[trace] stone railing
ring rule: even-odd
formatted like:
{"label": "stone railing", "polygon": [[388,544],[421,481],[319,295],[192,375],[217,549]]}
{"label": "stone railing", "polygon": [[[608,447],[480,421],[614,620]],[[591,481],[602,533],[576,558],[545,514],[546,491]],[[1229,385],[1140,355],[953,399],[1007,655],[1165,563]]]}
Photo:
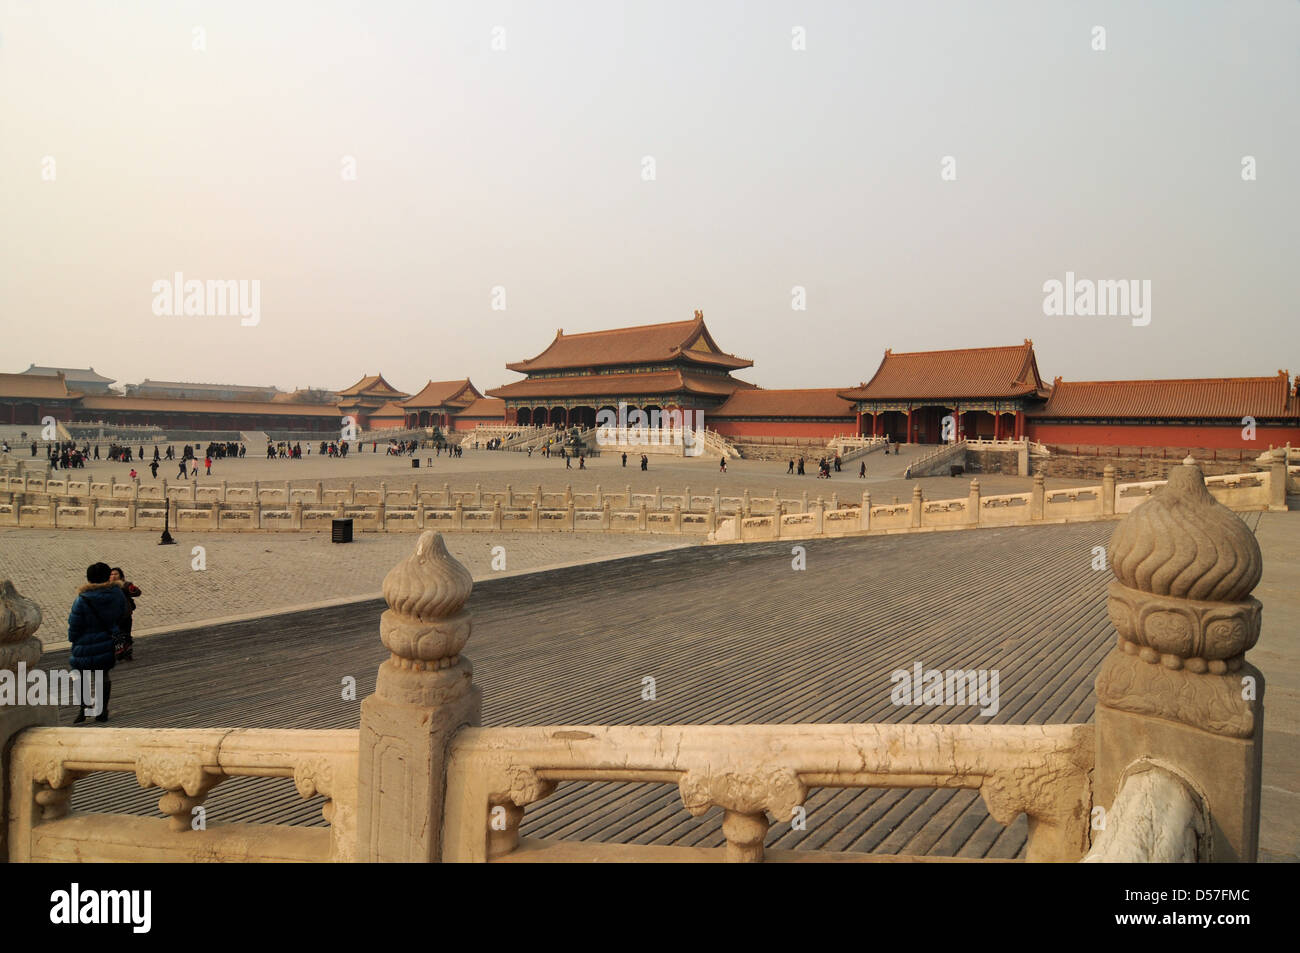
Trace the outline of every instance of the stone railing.
{"label": "stone railing", "polygon": [[880,437],[837,438],[828,444],[828,450],[840,454],[842,465],[858,459],[888,446],[888,438]]}
{"label": "stone railing", "polygon": [[[1120,523],[1111,539],[1109,613],[1119,637],[1097,676],[1096,725],[851,724],[480,727],[480,694],[463,651],[472,634],[471,577],[432,531],[384,579],[380,637],[391,656],[381,664],[374,693],[362,703],[360,731],[81,729],[50,728],[51,708],[0,707],[0,798],[0,848],[9,860],[170,860],[551,861],[574,860],[782,861],[796,853],[763,848],[771,820],[792,818],[814,786],[978,789],[994,819],[1006,825],[1023,812],[1030,820],[1026,859],[1033,861],[1186,860],[1230,862],[1255,859],[1258,851],[1263,680],[1244,655],[1258,640],[1261,604],[1250,596],[1263,570],[1258,544],[1245,524],[1214,499],[1194,463],[1171,472],[1170,482]],[[721,808],[726,847],[712,849],[519,840],[523,812],[565,780],[672,783],[693,815]],[[328,830],[209,823],[201,830],[191,820],[214,784],[235,776],[293,778],[300,795],[328,797]],[[71,792],[78,779],[98,771],[133,772],[142,785],[161,788],[160,819],[70,812]],[[36,664],[40,610],[5,581],[0,582],[0,670]],[[871,854],[813,854],[813,859],[872,859]]]}
{"label": "stone railing", "polygon": [[959,461],[964,465],[965,460],[966,440],[959,440],[954,442],[940,446],[910,463],[904,471],[904,477],[910,479],[915,477],[931,475],[942,472],[954,461]]}
{"label": "stone railing", "polygon": [[519,492],[511,484],[502,489],[456,489],[446,482],[437,490],[415,482],[392,488],[384,481],[375,489],[327,488],[319,481],[312,486],[294,486],[288,481],[235,486],[223,481],[211,484],[127,482],[0,476],[0,527],[161,530],[170,508],[171,528],[204,531],[308,531],[328,529],[333,518],[353,518],[362,531],[463,530],[600,530],[665,532],[712,533],[720,515],[742,513],[809,512],[808,492],[786,499],[775,488],[770,496],[724,495],[717,486],[710,494],[697,494],[690,488],[637,493],[628,484],[620,491],[608,491],[598,484],[593,491],[575,491],[571,487],[545,489],[539,484]]}
{"label": "stone railing", "polygon": [[[1093,731],[1088,725],[994,726],[907,724],[592,726],[463,729],[449,745],[443,861],[467,862],[506,859],[522,861],[715,860],[754,862],[765,860],[764,840],[772,819],[790,821],[813,787],[858,788],[960,788],[980,790],[992,817],[1005,824],[1027,813],[1030,830],[1026,861],[1073,861],[1086,851],[1088,819],[1077,812],[1089,794],[1088,774],[1093,762]],[[724,811],[725,849],[657,848],[652,855],[642,846],[518,840],[518,825],[526,806],[543,799],[563,780],[675,783],[687,812],[697,816],[716,806]],[[496,811],[500,831],[483,822]],[[779,850],[772,859],[788,859],[797,852]]]}
{"label": "stone railing", "polygon": [[[355,860],[358,734],[355,730],[114,729],[95,733],[75,728],[45,728],[24,733],[13,746],[9,775],[11,793],[9,856],[10,861],[70,862],[83,860],[148,862],[221,861],[348,861]],[[199,809],[215,785],[233,777],[291,778],[301,798],[323,795],[327,828],[260,824],[195,824]],[[102,813],[71,814],[69,802],[75,781],[97,772],[133,773],[141,787],[160,788],[159,812],[168,817],[166,825],[152,818]]]}
{"label": "stone railing", "polygon": [[[1127,514],[1152,497],[1167,481],[1116,484],[1114,467],[1106,467],[1102,485],[1046,491],[1043,475],[1035,474],[1030,493],[982,495],[978,478],[971,480],[966,498],[926,500],[920,485],[914,486],[910,503],[873,504],[869,490],[863,493],[861,503],[846,504],[833,497],[829,505],[820,498],[800,513],[740,515],[720,520],[718,528],[709,538],[709,542],[736,542],[968,528],[1113,519]],[[1260,461],[1268,467],[1266,471],[1203,478],[1213,497],[1233,511],[1244,512],[1287,509],[1285,490],[1287,479],[1281,459],[1264,455]]]}

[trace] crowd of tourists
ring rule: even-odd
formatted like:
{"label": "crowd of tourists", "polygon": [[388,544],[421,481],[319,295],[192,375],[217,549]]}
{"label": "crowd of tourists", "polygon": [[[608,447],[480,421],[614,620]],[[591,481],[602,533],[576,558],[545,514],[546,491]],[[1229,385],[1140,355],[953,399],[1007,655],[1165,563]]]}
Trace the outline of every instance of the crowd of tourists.
{"label": "crowd of tourists", "polygon": [[[127,579],[123,569],[97,561],[86,569],[86,584],[79,588],[68,618],[68,638],[71,645],[69,664],[102,693],[102,697],[91,699],[83,697],[82,702],[90,702],[97,711],[94,720],[101,723],[109,720],[108,704],[111,693],[110,673],[116,662],[133,661],[133,614],[136,608],[135,599],[142,595],[142,590]],[[86,721],[87,708],[79,705],[74,724]]]}

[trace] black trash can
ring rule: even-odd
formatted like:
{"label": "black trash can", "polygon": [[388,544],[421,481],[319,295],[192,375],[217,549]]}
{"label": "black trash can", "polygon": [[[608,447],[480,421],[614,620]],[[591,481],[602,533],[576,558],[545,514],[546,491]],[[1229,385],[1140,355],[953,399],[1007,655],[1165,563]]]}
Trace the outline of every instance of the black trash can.
{"label": "black trash can", "polygon": [[420,468],[420,462],[418,457],[414,457],[411,461],[412,468]]}
{"label": "black trash can", "polygon": [[353,539],[353,520],[350,518],[339,519],[337,518],[332,520],[332,533],[331,538],[333,543],[350,543]]}

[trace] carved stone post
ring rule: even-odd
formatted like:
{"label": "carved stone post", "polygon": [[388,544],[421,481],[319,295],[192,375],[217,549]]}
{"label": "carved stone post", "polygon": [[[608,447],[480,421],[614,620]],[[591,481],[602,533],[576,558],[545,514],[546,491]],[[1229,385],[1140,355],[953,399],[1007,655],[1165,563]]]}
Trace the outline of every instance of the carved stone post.
{"label": "carved stone post", "polygon": [[500,499],[497,499],[493,504],[491,523],[493,530],[501,530],[503,527],[503,511]]}
{"label": "carved stone post", "polygon": [[448,742],[461,727],[480,723],[480,694],[472,684],[472,664],[460,654],[472,631],[471,613],[463,607],[473,587],[470,573],[447,552],[441,535],[428,530],[421,534],[414,554],[396,566],[384,580],[383,589],[388,608],[381,617],[380,636],[392,655],[380,666],[375,692],[361,704],[357,857],[362,862],[440,862]]}
{"label": "carved stone post", "polygon": [[454,507],[453,514],[452,528],[456,530],[463,530],[464,526],[464,507],[462,501],[457,500]]}
{"label": "carved stone post", "polygon": [[422,500],[417,503],[415,511],[415,516],[416,528],[420,530],[424,530],[426,518],[425,506]]}
{"label": "carved stone post", "polygon": [[[303,503],[301,499],[298,499],[293,502],[291,510],[292,514],[291,522],[293,530],[303,530]],[[214,516],[215,514],[215,505],[214,507]]]}
{"label": "carved stone post", "polygon": [[1097,679],[1095,804],[1110,810],[1125,771],[1145,760],[1178,774],[1206,800],[1211,820],[1210,843],[1199,853],[1217,862],[1255,861],[1258,850],[1264,677],[1243,658],[1260,636],[1261,604],[1249,595],[1260,579],[1263,559],[1254,536],[1241,519],[1213,498],[1195,461],[1190,457],[1169,472],[1168,483],[1120,522],[1110,541],[1109,560],[1115,579],[1110,585],[1108,611],[1120,639],[1104,661]]}
{"label": "carved stone post", "polygon": [[[34,634],[42,623],[42,613],[37,603],[20,595],[9,579],[0,579],[0,671],[12,672],[17,684],[26,684],[26,670],[35,668],[42,653],[42,644]],[[28,727],[56,724],[56,708],[51,706],[3,705],[0,709],[0,863],[6,862],[9,856],[8,834],[10,810],[6,800],[10,795],[9,786],[10,773],[9,756],[12,741],[17,734]],[[13,792],[15,797],[26,796],[25,792]]]}
{"label": "carved stone post", "polygon": [[674,503],[672,513],[672,532],[680,535],[682,531],[682,521],[681,517],[682,509],[680,503]]}
{"label": "carved stone post", "polygon": [[[324,492],[323,481],[317,481],[316,486],[315,502],[318,504],[324,503]],[[223,495],[224,493],[224,481],[223,483]]]}
{"label": "carved stone post", "polygon": [[475,509],[482,509],[482,492],[481,483],[475,483]]}
{"label": "carved stone post", "polygon": [[1042,520],[1044,516],[1045,490],[1043,473],[1039,472],[1033,475],[1030,520]]}
{"label": "carved stone post", "polygon": [[445,506],[449,508],[452,506],[451,493],[450,487],[448,483],[444,483],[443,488],[443,501]]}
{"label": "carved stone post", "polygon": [[914,528],[919,528],[922,524],[923,494],[919,484],[914,486],[910,511],[910,525]]}
{"label": "carved stone post", "polygon": [[648,532],[648,512],[646,503],[642,502],[640,506],[639,513],[638,529],[642,532]]}
{"label": "carved stone post", "polygon": [[507,484],[505,492],[505,505],[512,508],[514,504],[513,499],[513,492],[512,485]]}
{"label": "carved stone post", "polygon": [[820,496],[815,505],[813,528],[815,534],[820,535],[824,533],[825,504],[823,500]]}
{"label": "carved stone post", "polygon": [[1288,449],[1284,448],[1272,449],[1259,457],[1258,463],[1268,467],[1269,475],[1269,498],[1268,507],[1269,511],[1287,511],[1286,488],[1288,469]]}
{"label": "carved stone post", "polygon": [[535,532],[540,530],[540,514],[538,501],[535,498],[530,504],[529,528]]}
{"label": "carved stone post", "polygon": [[228,484],[226,479],[220,480],[220,502],[225,503],[227,499]]}
{"label": "carved stone post", "polygon": [[606,532],[610,530],[612,521],[612,509],[610,500],[604,499],[602,502],[602,508],[601,529]]}
{"label": "carved stone post", "polygon": [[801,493],[801,513],[808,513],[808,494],[806,490]]}
{"label": "carved stone post", "polygon": [[978,478],[973,478],[970,484],[967,506],[968,512],[968,520],[969,524],[978,525],[980,518],[981,494]]}
{"label": "carved stone post", "polygon": [[713,495],[713,508],[716,512],[720,513],[722,509],[720,492],[720,488],[715,487]]}
{"label": "carved stone post", "polygon": [[862,502],[860,514],[860,529],[866,531],[870,531],[871,496],[869,491],[864,491],[862,495]]}
{"label": "carved stone post", "polygon": [[348,504],[355,505],[356,501],[355,496],[356,491],[355,488],[355,482],[349,482],[348,487]]}
{"label": "carved stone post", "polygon": [[1116,492],[1116,471],[1114,465],[1106,465],[1103,471],[1102,496],[1102,516],[1110,516],[1115,514]]}
{"label": "carved stone post", "polygon": [[717,509],[712,505],[710,505],[707,512],[706,528],[709,533],[715,532],[717,528]]}
{"label": "carved stone post", "polygon": [[565,489],[564,503],[566,507],[571,504],[573,500],[572,489],[572,484],[566,484]]}

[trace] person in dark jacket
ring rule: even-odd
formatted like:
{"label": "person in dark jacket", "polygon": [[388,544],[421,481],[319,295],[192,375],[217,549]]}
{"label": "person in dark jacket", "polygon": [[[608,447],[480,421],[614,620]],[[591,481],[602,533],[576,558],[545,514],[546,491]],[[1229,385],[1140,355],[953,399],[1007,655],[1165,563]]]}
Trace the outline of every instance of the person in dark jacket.
{"label": "person in dark jacket", "polygon": [[[72,646],[69,665],[82,673],[83,684],[98,674],[102,677],[102,697],[94,700],[100,710],[95,717],[96,722],[106,722],[108,718],[108,702],[111,695],[111,684],[107,673],[114,667],[114,639],[127,608],[126,596],[122,588],[110,581],[111,569],[106,563],[98,562],[88,567],[86,572],[87,584],[79,589],[68,619],[68,636]],[[85,722],[86,709],[81,708],[73,722]]]}

